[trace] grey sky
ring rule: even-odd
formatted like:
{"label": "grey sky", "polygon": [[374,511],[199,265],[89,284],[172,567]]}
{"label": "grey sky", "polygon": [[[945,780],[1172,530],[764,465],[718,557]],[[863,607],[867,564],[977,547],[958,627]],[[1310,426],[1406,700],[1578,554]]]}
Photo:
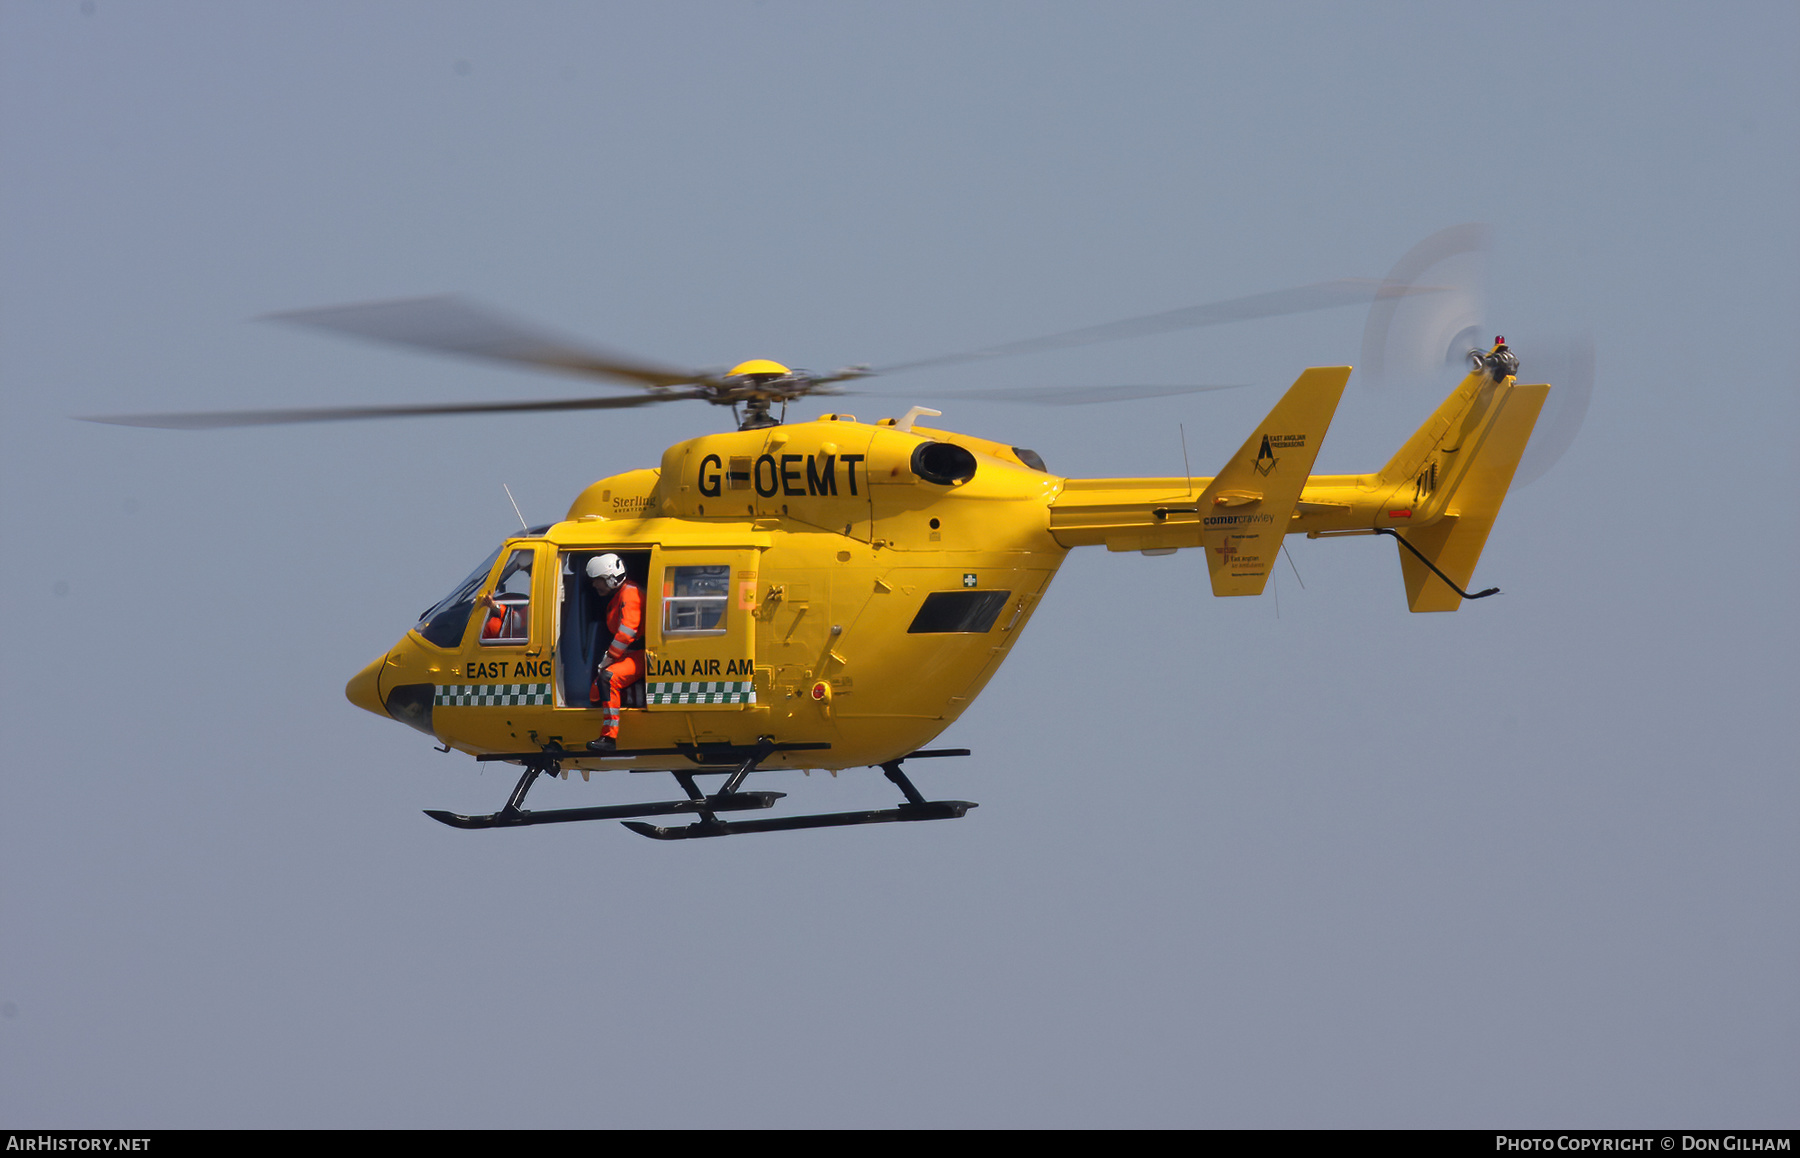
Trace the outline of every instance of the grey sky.
{"label": "grey sky", "polygon": [[[1793,1126],[1800,1113],[1800,862],[1794,839],[1795,318],[1800,318],[1800,12],[1792,4],[1586,5],[0,3],[0,579],[13,610],[0,701],[0,1126]],[[84,425],[75,414],[549,397],[578,383],[357,344],[248,319],[281,310],[454,290],[652,360],[715,367],[758,356],[816,369],[897,362],[1336,277],[1378,277],[1422,237],[1466,220],[1492,223],[1488,319],[1522,354],[1591,332],[1599,366],[1587,423],[1555,469],[1508,500],[1475,580],[1506,592],[1450,615],[1409,616],[1390,543],[1292,541],[1294,564],[1262,599],[1213,600],[1201,559],[1073,552],[1015,657],[945,739],[976,754],[918,771],[926,793],[982,802],[964,821],[657,846],[610,824],[465,834],[431,823],[420,809],[491,810],[512,781],[348,705],[341,687],[516,525],[503,481],[534,521],[558,518],[581,487],[722,421],[699,404],[624,413],[181,433]],[[1255,389],[1075,409],[934,401],[947,426],[1037,449],[1058,474],[1181,473],[1181,424],[1196,473],[1211,474],[1302,367],[1359,360],[1365,311],[1348,309],[895,377],[893,389],[1245,380]],[[1433,402],[1422,390],[1368,391],[1353,377],[1318,470],[1378,467]],[[765,778],[808,811],[891,805],[878,772]],[[539,807],[643,799],[647,784],[573,780],[534,790]],[[858,401],[864,419],[905,410],[906,399]]]}

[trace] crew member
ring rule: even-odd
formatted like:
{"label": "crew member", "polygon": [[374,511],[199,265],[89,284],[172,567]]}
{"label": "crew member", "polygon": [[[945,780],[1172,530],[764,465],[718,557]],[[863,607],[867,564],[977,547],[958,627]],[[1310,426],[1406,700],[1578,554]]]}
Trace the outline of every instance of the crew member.
{"label": "crew member", "polygon": [[640,586],[628,580],[624,563],[617,554],[605,553],[590,559],[585,570],[597,594],[608,600],[605,622],[611,641],[597,665],[596,675],[589,701],[603,710],[601,736],[587,744],[589,751],[605,753],[616,750],[623,689],[643,679],[643,594]]}
{"label": "crew member", "polygon": [[476,602],[487,611],[480,638],[485,642],[516,639],[522,642],[526,634],[522,604],[501,604],[493,593],[484,592]]}

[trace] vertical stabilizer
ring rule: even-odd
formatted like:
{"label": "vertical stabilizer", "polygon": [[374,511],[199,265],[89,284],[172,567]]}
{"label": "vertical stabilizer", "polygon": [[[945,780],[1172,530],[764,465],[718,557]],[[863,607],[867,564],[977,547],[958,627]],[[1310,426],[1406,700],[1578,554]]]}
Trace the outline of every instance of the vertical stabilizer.
{"label": "vertical stabilizer", "polygon": [[[1399,477],[1418,471],[1414,478],[1425,478],[1427,483],[1412,482],[1413,490],[1444,513],[1431,525],[1406,527],[1400,531],[1405,540],[1459,586],[1466,589],[1548,393],[1550,386],[1490,384],[1493,392],[1484,422],[1468,424],[1468,444],[1457,447],[1461,461],[1454,473],[1426,460],[1431,448]],[[1462,598],[1406,549],[1398,546],[1410,610],[1417,612],[1457,610]],[[1438,493],[1419,493],[1434,479],[1438,481]],[[1395,459],[1399,462],[1413,446],[1410,442]]]}

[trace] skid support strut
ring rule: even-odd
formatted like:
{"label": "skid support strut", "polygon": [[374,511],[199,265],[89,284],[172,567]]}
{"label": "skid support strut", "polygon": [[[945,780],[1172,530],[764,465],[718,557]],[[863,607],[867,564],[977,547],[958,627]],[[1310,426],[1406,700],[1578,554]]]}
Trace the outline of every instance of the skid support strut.
{"label": "skid support strut", "polygon": [[[780,792],[743,792],[740,785],[774,752],[826,748],[824,744],[778,742],[764,736],[751,745],[680,746],[665,750],[636,750],[616,755],[681,755],[698,767],[670,770],[687,799],[600,807],[529,811],[522,805],[540,774],[559,775],[564,760],[593,758],[586,753],[567,751],[553,744],[539,752],[486,754],[477,758],[483,761],[518,761],[525,767],[502,810],[488,815],[466,815],[431,809],[425,814],[451,827],[477,829],[696,813],[698,820],[683,827],[670,828],[626,820],[626,828],[658,840],[678,840],[761,832],[957,818],[977,804],[958,800],[926,800],[902,770],[903,760],[968,755],[968,749],[918,750],[878,765],[906,799],[896,808],[735,821],[720,820],[721,813],[766,809],[787,794]],[[717,792],[706,795],[694,781],[701,774],[726,774],[726,779]]]}
{"label": "skid support strut", "polygon": [[726,801],[709,801],[694,787],[690,774],[679,772],[675,773],[690,797],[686,800],[541,811],[533,812],[522,808],[525,797],[540,774],[559,774],[563,756],[573,754],[551,749],[541,753],[524,755],[525,769],[504,807],[498,813],[469,816],[442,810],[426,810],[426,815],[454,828],[477,829],[700,812],[709,817],[719,811],[736,811],[768,808],[786,795],[780,792],[736,792]]}
{"label": "skid support strut", "polygon": [[699,820],[685,827],[671,828],[635,821],[623,821],[626,828],[657,840],[679,840],[752,833],[871,824],[961,818],[976,802],[952,800],[927,801],[900,768],[903,760],[910,758],[968,755],[967,749],[917,751],[879,765],[887,778],[902,790],[907,802],[893,809],[831,813],[726,822],[711,814],[731,806],[730,802],[746,795],[735,790],[768,753],[752,754],[736,767],[718,794],[702,798],[688,773],[675,773],[695,804],[706,803]]}

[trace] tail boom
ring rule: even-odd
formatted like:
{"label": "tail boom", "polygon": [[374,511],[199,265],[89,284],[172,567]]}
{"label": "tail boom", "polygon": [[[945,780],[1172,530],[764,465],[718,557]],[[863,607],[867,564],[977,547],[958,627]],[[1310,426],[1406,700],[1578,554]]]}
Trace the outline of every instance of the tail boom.
{"label": "tail boom", "polygon": [[[1394,531],[1460,588],[1467,586],[1550,388],[1546,385],[1522,385],[1479,368],[1468,375],[1383,468],[1367,475],[1308,475],[1350,370],[1341,366],[1306,372],[1216,478],[1067,479],[1049,510],[1051,533],[1063,547],[1103,545],[1110,550],[1157,554],[1205,546],[1215,595],[1260,594],[1284,534],[1303,534],[1315,538]],[[1454,611],[1463,597],[1403,546],[1398,546],[1411,611]]]}

